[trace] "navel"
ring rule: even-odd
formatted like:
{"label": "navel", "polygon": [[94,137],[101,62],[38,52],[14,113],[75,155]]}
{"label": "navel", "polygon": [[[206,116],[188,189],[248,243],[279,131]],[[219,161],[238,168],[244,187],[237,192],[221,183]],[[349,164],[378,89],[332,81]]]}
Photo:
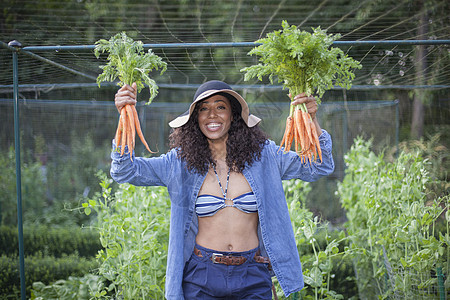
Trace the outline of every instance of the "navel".
{"label": "navel", "polygon": [[228,250],[231,251],[233,250],[233,247],[230,243],[228,246]]}

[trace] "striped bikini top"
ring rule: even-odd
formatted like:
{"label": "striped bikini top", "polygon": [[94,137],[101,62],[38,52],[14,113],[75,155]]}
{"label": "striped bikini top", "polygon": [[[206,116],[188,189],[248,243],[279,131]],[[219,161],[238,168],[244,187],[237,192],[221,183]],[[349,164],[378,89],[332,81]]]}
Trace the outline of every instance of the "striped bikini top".
{"label": "striped bikini top", "polygon": [[[234,207],[245,213],[253,213],[257,212],[257,207],[256,198],[253,192],[245,193],[235,198],[231,199],[226,197],[227,193],[229,180],[230,170],[228,172],[227,177],[227,181],[226,186],[224,191],[220,180],[213,164],[213,168],[221,190],[224,197],[222,197],[206,194],[198,196],[196,202],[196,212],[199,217],[203,217],[212,216],[222,209],[226,207]],[[233,204],[226,204],[225,200],[231,200]]]}

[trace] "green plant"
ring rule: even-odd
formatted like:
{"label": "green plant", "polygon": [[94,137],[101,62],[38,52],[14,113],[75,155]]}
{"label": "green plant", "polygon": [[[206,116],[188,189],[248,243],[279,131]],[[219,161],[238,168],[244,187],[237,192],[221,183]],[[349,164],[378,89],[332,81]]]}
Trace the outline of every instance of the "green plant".
{"label": "green plant", "polygon": [[31,291],[31,300],[87,300],[91,299],[91,293],[100,289],[103,287],[104,283],[101,277],[93,274],[87,274],[81,277],[69,276],[67,280],[61,279],[49,285],[46,285],[41,282],[34,282]]}
{"label": "green plant", "polygon": [[[37,226],[25,226],[23,231],[24,239],[24,255],[31,256],[40,253],[57,258],[75,253],[84,258],[95,257],[96,253],[101,247],[98,232],[87,229],[82,229],[78,227],[59,227]],[[19,255],[18,250],[18,231],[17,227],[4,226],[0,226],[0,253],[9,256],[15,256]]]}
{"label": "green plant", "polygon": [[300,30],[294,25],[289,26],[288,21],[282,21],[282,30],[278,30],[268,33],[266,37],[255,41],[262,44],[249,51],[248,55],[259,55],[259,64],[244,68],[240,71],[246,72],[244,79],[248,80],[255,77],[262,81],[264,76],[268,76],[271,83],[277,79],[293,96],[303,93],[310,95],[317,94],[318,102],[326,91],[336,85],[349,89],[354,76],[352,69],[361,68],[361,65],[338,48],[330,47],[334,40],[340,39],[340,35],[327,35],[325,31],[319,28],[313,28],[313,33]]}
{"label": "green plant", "polygon": [[[358,249],[353,258],[357,274],[357,280],[361,297],[385,297],[398,296],[417,299],[421,298],[429,299],[438,283],[438,277],[433,275],[439,267],[444,274],[448,274],[450,253],[449,245],[450,237],[449,227],[450,215],[448,211],[450,204],[450,196],[446,196],[427,201],[427,188],[431,180],[428,170],[429,164],[417,153],[409,153],[401,152],[396,160],[390,163],[384,161],[383,154],[377,155],[370,150],[371,142],[357,138],[345,158],[347,168],[345,178],[338,186],[338,191],[348,219],[346,226],[352,249]],[[446,223],[442,232],[436,232],[437,225],[442,222]]]}
{"label": "green plant", "polygon": [[[307,198],[311,190],[310,184],[299,180],[292,180],[283,182],[285,192],[292,224],[304,274],[305,288],[299,293],[302,299],[344,299],[344,297],[340,292],[336,291],[331,288],[335,275],[335,271],[341,264],[347,253],[345,246],[346,238],[344,232],[329,232],[327,223],[323,222],[306,207]],[[281,299],[283,296],[278,287]]]}
{"label": "green plant", "polygon": [[169,208],[170,200],[166,189],[158,187],[137,187],[123,183],[113,195],[111,187],[112,180],[107,178],[103,172],[97,173],[101,181],[102,194],[82,204],[86,214],[97,213],[97,223],[95,227],[99,232],[102,245],[104,249],[100,250],[97,256],[101,265],[97,273],[111,283],[109,286],[97,291],[94,295],[97,298],[106,297],[112,293],[116,297],[122,297],[126,299],[160,299],[164,297],[165,272],[168,246],[169,226]]}
{"label": "green plant", "polygon": [[[81,276],[92,271],[98,267],[98,262],[92,258],[83,258],[75,254],[65,255],[59,258],[51,256],[45,256],[41,253],[34,255],[25,257],[25,280],[27,297],[30,296],[32,286],[34,282],[42,282],[47,285],[57,280],[71,276]],[[0,299],[16,299],[20,298],[20,289],[18,257],[1,255],[0,258]]]}
{"label": "green plant", "polygon": [[[8,225],[17,226],[17,202],[15,152],[11,146],[7,152],[0,155],[0,225]],[[27,159],[29,155],[22,151],[21,156],[23,158],[21,168],[22,198],[22,207],[24,215],[32,213],[38,214],[44,211],[45,204],[42,203],[45,198],[45,190],[44,177],[42,171],[42,163]]]}
{"label": "green plant", "polygon": [[49,191],[52,199],[42,212],[38,214],[30,212],[24,219],[24,223],[31,226],[39,224],[45,224],[49,226],[80,226],[91,223],[92,219],[77,209],[86,199],[101,190],[97,183],[97,179],[95,175],[98,170],[108,170],[109,166],[109,152],[104,150],[110,148],[110,141],[103,140],[100,145],[96,140],[93,132],[88,132],[82,136],[78,135],[75,129],[70,133],[70,139],[67,143],[67,147],[65,153],[58,153],[47,161],[47,179],[49,187]]}
{"label": "green plant", "polygon": [[432,200],[436,196],[448,194],[450,191],[450,180],[449,176],[450,164],[450,153],[448,148],[445,144],[446,140],[441,137],[446,133],[443,130],[433,134],[425,134],[425,137],[418,140],[411,140],[405,141],[399,144],[398,150],[409,153],[415,153],[419,152],[424,159],[429,163],[429,171],[432,178],[430,184],[433,186],[430,186],[431,190],[428,194],[428,198]]}
{"label": "green plant", "polygon": [[[355,76],[352,69],[362,67],[358,62],[344,54],[342,50],[331,46],[332,42],[340,37],[340,35],[328,35],[320,27],[313,29],[313,33],[300,30],[294,25],[290,26],[286,21],[282,21],[282,30],[278,30],[268,33],[266,38],[259,39],[255,42],[262,44],[249,51],[248,55],[259,55],[259,63],[242,69],[245,73],[244,80],[248,80],[255,77],[262,81],[266,75],[272,84],[276,78],[289,91],[292,102],[295,96],[304,93],[308,96],[317,94],[316,101],[320,104],[323,94],[335,85],[347,88],[351,88],[351,83]],[[297,105],[291,105],[289,114],[286,120],[286,125],[284,135],[280,145],[286,151],[290,150],[293,142],[295,151],[299,154],[303,161],[311,163],[322,158],[317,129],[309,114],[305,103]]]}
{"label": "green plant", "polygon": [[113,81],[118,77],[120,86],[127,84],[131,86],[135,82],[139,93],[146,83],[149,86],[150,96],[149,104],[157,94],[158,88],[155,81],[149,77],[149,73],[154,69],[161,69],[161,73],[166,72],[167,64],[163,61],[149,49],[146,54],[143,49],[143,43],[140,41],[134,41],[123,32],[110,38],[110,40],[101,39],[96,42],[94,52],[96,57],[99,58],[101,53],[108,52],[107,65],[99,67],[104,70],[97,78],[97,85],[104,81]]}

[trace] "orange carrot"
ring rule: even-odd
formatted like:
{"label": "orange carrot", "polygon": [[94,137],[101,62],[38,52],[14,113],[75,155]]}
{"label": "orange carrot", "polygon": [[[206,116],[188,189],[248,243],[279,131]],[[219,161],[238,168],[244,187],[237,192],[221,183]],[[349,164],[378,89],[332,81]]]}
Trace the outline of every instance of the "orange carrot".
{"label": "orange carrot", "polygon": [[135,148],[135,140],[136,132],[139,137],[146,148],[150,153],[155,153],[157,152],[151,151],[143,135],[138,116],[136,109],[134,105],[126,105],[121,108],[119,122],[115,135],[116,146],[121,146],[120,154],[123,155],[127,145],[130,153],[130,159],[133,160],[132,155]]}
{"label": "orange carrot", "polygon": [[132,110],[131,105],[125,105],[125,106],[127,113],[128,120],[130,125],[131,135],[131,143],[132,149],[134,149],[135,143],[135,133],[136,135],[135,128],[135,124],[134,115]]}
{"label": "orange carrot", "polygon": [[285,150],[284,150],[285,152],[290,151],[294,137],[294,127],[293,129],[294,124],[294,120],[292,117],[288,117],[289,121],[289,127],[286,143]]}
{"label": "orange carrot", "polygon": [[310,165],[312,162],[312,152],[311,151],[307,151],[307,154],[306,154],[308,158]]}
{"label": "orange carrot", "polygon": [[295,115],[297,120],[296,124],[299,132],[300,138],[300,142],[301,150],[302,152],[307,150],[307,138],[305,126],[301,118],[301,111],[302,110],[298,109],[295,111]]}
{"label": "orange carrot", "polygon": [[287,120],[286,122],[286,126],[283,136],[282,140],[281,140],[279,148],[277,152],[279,152],[281,149],[286,140],[287,136]]}
{"label": "orange carrot", "polygon": [[123,125],[121,119],[122,117],[121,114],[119,120],[118,125],[115,136],[115,143],[116,145],[120,145],[121,144],[121,140],[123,128]]}
{"label": "orange carrot", "polygon": [[322,153],[319,140],[317,130],[317,126],[316,128],[315,123],[312,122],[312,126],[313,126],[312,130],[312,134],[313,136],[314,142],[318,155],[318,157],[322,163]]}
{"label": "orange carrot", "polygon": [[299,121],[297,111],[296,109],[293,113],[294,123],[295,130],[298,137],[296,148],[296,153],[300,153],[303,149],[301,148],[303,148],[302,143],[303,145],[302,129],[299,125]]}
{"label": "orange carrot", "polygon": [[284,145],[284,151],[286,152],[291,150],[292,142],[294,142],[295,151],[300,158],[301,163],[310,163],[317,162],[318,157],[322,162],[322,153],[318,139],[318,135],[315,124],[312,120],[311,115],[306,111],[301,109],[300,106],[291,106],[290,114],[286,120],[286,127],[278,152]]}
{"label": "orange carrot", "polygon": [[[296,117],[295,117],[294,118],[294,124],[293,128],[294,132],[294,142],[295,152],[298,153],[299,151],[300,136],[296,122],[298,121]],[[294,113],[294,117],[295,115]]]}
{"label": "orange carrot", "polygon": [[122,123],[122,130],[121,147],[121,155],[125,154],[124,153],[127,137],[127,132],[126,127],[127,129],[126,116],[126,112],[125,108],[122,108],[121,111],[121,116],[120,120]]}
{"label": "orange carrot", "polygon": [[[127,140],[128,150],[130,154],[130,158],[132,161],[133,146],[133,142],[132,137],[133,139],[132,133],[132,129],[133,127],[131,123],[130,122],[127,122],[127,128],[126,126],[127,136]],[[127,120],[129,121],[129,119]]]}
{"label": "orange carrot", "polygon": [[136,130],[137,133],[141,141],[149,152],[152,153],[157,153],[152,151],[151,151],[144,137],[140,124],[137,111],[135,106],[133,104],[132,108]]}
{"label": "orange carrot", "polygon": [[284,152],[290,151],[289,150],[291,146],[293,135],[293,118],[290,116],[288,116],[286,120],[286,125],[284,135],[282,140],[280,144],[280,147],[278,151],[284,146]]}
{"label": "orange carrot", "polygon": [[294,143],[295,152],[300,156],[301,163],[310,163],[316,162],[318,158],[322,162],[322,154],[319,143],[316,128],[308,112],[304,111],[297,107],[291,111],[291,115],[287,117],[285,131],[278,152],[283,146],[285,152],[290,151],[293,143]]}
{"label": "orange carrot", "polygon": [[311,122],[311,117],[308,112],[302,111],[301,113],[302,119],[305,125],[305,129],[306,128],[309,140],[310,141],[312,142],[313,140],[311,133],[311,126],[312,120]]}

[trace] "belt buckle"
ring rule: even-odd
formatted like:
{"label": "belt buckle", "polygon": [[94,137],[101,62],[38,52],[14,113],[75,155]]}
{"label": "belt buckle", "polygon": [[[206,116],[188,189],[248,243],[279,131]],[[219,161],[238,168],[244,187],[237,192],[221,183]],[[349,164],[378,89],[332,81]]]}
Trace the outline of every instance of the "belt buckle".
{"label": "belt buckle", "polygon": [[223,257],[223,254],[219,253],[212,253],[212,257],[211,258],[214,264],[221,263],[218,261],[216,261],[216,257]]}

